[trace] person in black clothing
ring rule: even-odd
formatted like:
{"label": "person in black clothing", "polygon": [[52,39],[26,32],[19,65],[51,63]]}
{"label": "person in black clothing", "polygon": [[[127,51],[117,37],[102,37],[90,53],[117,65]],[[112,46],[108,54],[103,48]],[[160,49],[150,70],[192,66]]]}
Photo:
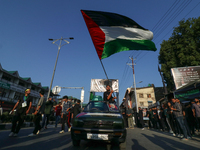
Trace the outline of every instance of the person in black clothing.
{"label": "person in black clothing", "polygon": [[127,123],[128,125],[127,121],[128,122],[127,120],[126,109],[125,105],[122,104],[120,107],[121,109],[121,113],[123,117],[124,122],[124,126],[127,127],[128,127]]}
{"label": "person in black clothing", "polygon": [[[9,135],[10,136],[14,136],[16,137],[18,133],[21,128],[22,124],[23,124],[25,115],[27,115],[29,112],[32,105],[32,97],[29,96],[29,95],[31,91],[30,89],[26,89],[25,91],[25,95],[19,99],[10,113],[11,114],[13,113],[15,109],[17,109],[13,118],[11,132]],[[18,121],[18,125],[17,123]]]}
{"label": "person in black clothing", "polygon": [[186,106],[184,104],[183,109],[183,119],[185,127],[186,127],[187,133],[188,138],[192,138],[191,130],[190,129],[187,122],[188,114]]}
{"label": "person in black clothing", "polygon": [[157,107],[154,107],[153,110],[153,118],[154,124],[153,122],[154,128],[154,129],[158,129],[159,119],[158,121],[159,117],[158,119],[158,114]]}
{"label": "person in black clothing", "polygon": [[109,89],[111,89],[110,85],[107,85],[106,88],[106,93],[105,91],[103,97],[104,101],[106,101],[110,103],[114,103],[116,101],[113,99],[116,99],[116,97],[112,97],[112,93],[115,91],[111,90]]}
{"label": "person in black clothing", "polygon": [[185,107],[185,118],[187,122],[190,129],[192,135],[195,135],[194,129],[195,127],[195,118],[194,118],[192,109],[191,102]]}
{"label": "person in black clothing", "polygon": [[73,123],[74,118],[80,113],[81,113],[81,111],[80,100],[77,100],[77,102],[74,106],[71,111],[72,114],[71,119],[72,119],[71,122]]}
{"label": "person in black clothing", "polygon": [[136,127],[138,127],[138,114],[136,110],[136,108],[134,108],[133,111],[134,115],[133,113],[134,116],[135,122]]}
{"label": "person in black clothing", "polygon": [[152,123],[153,125],[152,121],[153,113],[151,108],[149,108],[149,110],[147,112],[147,117],[149,118],[148,125],[148,129],[151,129],[152,127]]}
{"label": "person in black clothing", "polygon": [[144,124],[143,115],[143,111],[139,106],[138,110],[139,108],[139,115],[138,113],[139,121],[139,122],[142,128],[143,131],[144,129]]}
{"label": "person in black clothing", "polygon": [[159,117],[160,121],[159,119],[160,123],[160,124],[162,131],[165,131],[166,127],[166,126],[165,122],[166,118],[163,111],[163,108],[161,108],[159,113]]}

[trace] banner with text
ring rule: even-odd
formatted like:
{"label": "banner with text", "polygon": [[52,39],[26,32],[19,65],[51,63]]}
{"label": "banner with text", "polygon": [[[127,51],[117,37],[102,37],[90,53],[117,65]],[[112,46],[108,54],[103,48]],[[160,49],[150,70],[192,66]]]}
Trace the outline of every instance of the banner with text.
{"label": "banner with text", "polygon": [[194,81],[200,79],[200,66],[191,66],[187,67],[183,67],[175,68],[171,68],[171,72],[173,77],[176,89],[178,89],[189,83]]}

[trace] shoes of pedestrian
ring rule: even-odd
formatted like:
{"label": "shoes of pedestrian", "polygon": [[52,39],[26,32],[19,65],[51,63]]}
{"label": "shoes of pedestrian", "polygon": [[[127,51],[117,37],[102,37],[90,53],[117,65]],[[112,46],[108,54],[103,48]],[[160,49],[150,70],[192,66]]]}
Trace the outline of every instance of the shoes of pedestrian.
{"label": "shoes of pedestrian", "polygon": [[58,133],[64,133],[64,130],[62,130]]}
{"label": "shoes of pedestrian", "polygon": [[191,139],[193,138],[188,136],[187,139]]}
{"label": "shoes of pedestrian", "polygon": [[27,136],[31,137],[35,136],[37,135],[32,133]]}
{"label": "shoes of pedestrian", "polygon": [[189,140],[187,138],[182,138],[181,140],[185,141]]}
{"label": "shoes of pedestrian", "polygon": [[175,132],[174,134],[173,132],[173,136],[176,136]]}
{"label": "shoes of pedestrian", "polygon": [[181,135],[179,133],[177,137],[181,137]]}
{"label": "shoes of pedestrian", "polygon": [[170,130],[169,132],[172,133],[174,132]]}
{"label": "shoes of pedestrian", "polygon": [[141,129],[144,130],[144,128]]}
{"label": "shoes of pedestrian", "polygon": [[40,130],[38,130],[36,134],[38,135],[40,132]]}
{"label": "shoes of pedestrian", "polygon": [[41,132],[45,130],[45,128],[43,128],[40,130]]}
{"label": "shoes of pedestrian", "polygon": [[181,135],[180,138],[183,138],[185,136]]}
{"label": "shoes of pedestrian", "polygon": [[9,137],[13,136],[14,134],[14,132],[11,132],[9,135]]}
{"label": "shoes of pedestrian", "polygon": [[19,135],[16,133],[15,132],[13,136],[16,137]]}
{"label": "shoes of pedestrian", "polygon": [[69,129],[68,127],[68,132],[72,131],[71,130],[71,126]]}

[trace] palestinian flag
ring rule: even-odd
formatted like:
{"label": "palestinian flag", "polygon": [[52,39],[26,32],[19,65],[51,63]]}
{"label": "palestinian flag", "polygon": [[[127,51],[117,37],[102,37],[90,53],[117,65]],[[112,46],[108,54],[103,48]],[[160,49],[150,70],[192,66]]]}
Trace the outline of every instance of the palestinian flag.
{"label": "palestinian flag", "polygon": [[113,13],[99,11],[95,11],[81,10],[83,16],[90,34],[98,55],[100,60],[104,58],[106,58],[115,53],[123,51],[134,50],[146,50],[155,51],[157,50],[154,43],[151,41],[153,38],[153,33],[150,31],[144,28],[128,17]]}

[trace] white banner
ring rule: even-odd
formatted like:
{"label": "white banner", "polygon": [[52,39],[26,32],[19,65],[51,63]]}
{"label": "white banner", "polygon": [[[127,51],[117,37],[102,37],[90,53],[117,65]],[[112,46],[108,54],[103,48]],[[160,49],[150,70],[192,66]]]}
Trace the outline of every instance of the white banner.
{"label": "white banner", "polygon": [[91,83],[90,92],[105,92],[106,90],[106,85],[110,85],[111,86],[111,90],[113,90],[115,92],[119,92],[118,80],[116,79],[91,79]]}

